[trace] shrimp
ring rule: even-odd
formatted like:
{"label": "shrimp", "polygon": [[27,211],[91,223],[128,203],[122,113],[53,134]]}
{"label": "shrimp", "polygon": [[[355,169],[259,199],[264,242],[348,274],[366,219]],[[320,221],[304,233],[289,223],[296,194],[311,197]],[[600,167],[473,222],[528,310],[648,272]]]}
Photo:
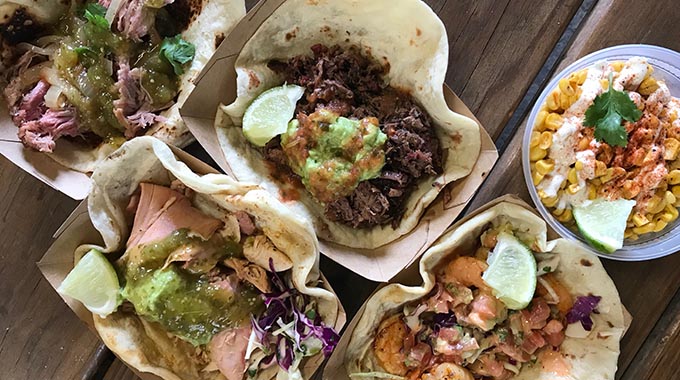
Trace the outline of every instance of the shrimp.
{"label": "shrimp", "polygon": [[468,287],[474,286],[483,291],[491,294],[491,289],[482,279],[482,275],[488,266],[485,262],[477,258],[468,256],[461,256],[447,264],[441,272],[440,277],[443,283],[453,283],[462,285]]}
{"label": "shrimp", "polygon": [[403,376],[407,374],[408,370],[405,364],[406,355],[403,351],[404,343],[409,333],[408,327],[401,318],[401,315],[395,315],[382,321],[378,329],[378,332],[373,343],[373,350],[379,365],[388,372],[396,375]]}
{"label": "shrimp", "polygon": [[569,290],[551,273],[541,276],[541,278],[547,282],[557,296],[558,300],[552,300],[550,293],[541,282],[537,283],[536,293],[547,300],[551,300],[557,303],[558,310],[564,315],[572,308],[573,304],[572,296]]}
{"label": "shrimp", "polygon": [[453,363],[443,363],[438,365],[433,369],[426,373],[422,375],[421,380],[474,380],[474,379],[470,372],[464,368]]}

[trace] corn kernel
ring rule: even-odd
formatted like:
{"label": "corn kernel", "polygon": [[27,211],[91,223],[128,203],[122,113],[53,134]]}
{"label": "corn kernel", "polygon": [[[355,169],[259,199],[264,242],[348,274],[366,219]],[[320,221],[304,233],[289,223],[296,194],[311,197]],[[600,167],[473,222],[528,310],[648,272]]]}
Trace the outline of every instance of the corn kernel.
{"label": "corn kernel", "polygon": [[548,131],[544,131],[546,132],[542,132],[540,137],[538,146],[542,149],[549,149],[552,144],[552,133]]}
{"label": "corn kernel", "polygon": [[673,204],[675,203],[677,199],[675,195],[674,195],[672,191],[666,191],[664,194],[664,199],[666,202],[666,204]]}
{"label": "corn kernel", "polygon": [[625,239],[629,239],[631,236],[635,235],[632,229],[627,228],[624,232],[624,237]]}
{"label": "corn kernel", "polygon": [[605,175],[607,170],[606,164],[604,162],[597,160],[595,163],[595,176],[598,177]]}
{"label": "corn kernel", "polygon": [[564,93],[561,93],[560,98],[560,108],[564,110],[568,110],[571,105],[571,100],[573,97],[574,96],[570,96]]}
{"label": "corn kernel", "polygon": [[547,115],[544,125],[545,125],[546,129],[552,130],[554,131],[558,129],[562,125],[563,121],[563,120],[562,116],[554,112]]}
{"label": "corn kernel", "polygon": [[560,104],[559,99],[560,101],[560,95],[559,90],[555,90],[549,94],[546,100],[546,105],[548,109],[548,110],[553,111],[559,110]]}
{"label": "corn kernel", "polygon": [[650,223],[640,227],[635,227],[633,228],[633,232],[639,235],[649,233],[653,231],[655,227],[655,224],[650,222]]}
{"label": "corn kernel", "polygon": [[637,213],[633,215],[632,219],[634,223],[637,227],[643,226],[649,223],[649,221],[644,215]]}
{"label": "corn kernel", "polygon": [[577,193],[581,190],[581,185],[580,187],[578,183],[574,183],[568,186],[566,192],[572,195],[573,195]]}
{"label": "corn kernel", "polygon": [[665,149],[664,154],[664,160],[672,161],[677,159],[680,151],[680,141],[674,138],[668,138],[664,140],[664,145]]}
{"label": "corn kernel", "polygon": [[671,190],[673,194],[676,198],[676,199],[680,199],[680,185],[675,185],[677,186],[672,186],[672,190]]}
{"label": "corn kernel", "polygon": [[667,223],[671,222],[673,220],[673,216],[671,213],[665,212],[663,212],[659,214],[658,219]]}
{"label": "corn kernel", "polygon": [[549,113],[550,112],[546,110],[542,110],[538,112],[534,125],[537,128],[542,127],[545,121],[546,117]]}
{"label": "corn kernel", "polygon": [[533,147],[535,148],[530,148],[530,161],[536,161],[542,159],[547,156],[547,152],[545,149],[541,149],[537,147]]}
{"label": "corn kernel", "polygon": [[536,162],[536,171],[540,173],[541,174],[545,175],[552,171],[554,169],[555,165],[553,161],[554,160],[540,160]]}
{"label": "corn kernel", "polygon": [[544,177],[544,175],[535,171],[533,171],[532,174],[532,180],[534,185],[536,186],[541,182]]}
{"label": "corn kernel", "polygon": [[667,176],[668,184],[672,185],[676,185],[680,184],[680,169],[675,169],[670,172],[669,172]]}
{"label": "corn kernel", "polygon": [[613,175],[613,168],[607,168],[605,172],[600,178],[600,180],[603,182],[601,183],[605,183],[611,180]]}
{"label": "corn kernel", "polygon": [[644,96],[648,96],[655,92],[659,87],[658,83],[657,83],[656,79],[655,79],[651,77],[647,77],[647,78],[643,80],[638,88],[637,92]]}
{"label": "corn kernel", "polygon": [[611,66],[614,71],[619,72],[622,70],[625,64],[625,62],[623,61],[616,61],[611,63]]}
{"label": "corn kernel", "polygon": [[547,207],[551,208],[556,206],[557,203],[559,199],[559,196],[556,196],[552,197],[547,197],[541,198],[542,203]]}
{"label": "corn kernel", "polygon": [[578,143],[578,151],[582,151],[587,149],[589,146],[591,141],[592,140],[588,137],[585,136],[581,138]]}
{"label": "corn kernel", "polygon": [[583,170],[583,163],[580,161],[576,161],[575,164],[575,169],[578,171]]}
{"label": "corn kernel", "polygon": [[602,89],[606,91],[608,89],[609,85],[609,84],[607,79],[601,79],[600,81]]}
{"label": "corn kernel", "polygon": [[559,88],[562,94],[567,96],[571,96],[575,94],[575,90],[570,84],[570,82],[568,78],[563,78],[559,80],[558,85]]}
{"label": "corn kernel", "polygon": [[564,212],[561,213],[561,215],[557,216],[556,217],[557,220],[563,223],[567,222],[571,220],[572,220],[572,213],[571,209],[565,209]]}
{"label": "corn kernel", "polygon": [[580,85],[582,85],[585,81],[587,77],[587,73],[588,71],[587,69],[583,69],[577,72],[576,71],[577,83]]}
{"label": "corn kernel", "polygon": [[664,210],[672,215],[672,221],[678,218],[678,212],[677,208],[676,208],[671,205],[667,205],[665,209]]}
{"label": "corn kernel", "polygon": [[654,227],[653,232],[659,232],[663,230],[667,225],[668,223],[664,221],[660,220],[656,222]]}
{"label": "corn kernel", "polygon": [[532,131],[531,134],[530,143],[530,147],[532,148],[538,146],[540,139],[541,133],[537,131]]}
{"label": "corn kernel", "polygon": [[588,198],[589,200],[593,200],[597,198],[597,190],[595,186],[588,186]]}
{"label": "corn kernel", "polygon": [[575,168],[571,168],[568,173],[568,177],[567,175],[568,180],[571,184],[575,184],[578,183],[578,178],[577,173]]}
{"label": "corn kernel", "polygon": [[664,209],[666,205],[666,203],[665,199],[656,195],[655,195],[650,198],[650,199],[647,204],[647,208],[646,209],[649,213],[654,214],[658,213]]}
{"label": "corn kernel", "polygon": [[647,64],[647,71],[645,77],[649,77],[654,72],[654,68],[649,64]]}
{"label": "corn kernel", "polygon": [[562,213],[566,210],[563,208],[559,209],[556,209],[552,211],[552,213],[554,216],[558,216],[562,215]]}

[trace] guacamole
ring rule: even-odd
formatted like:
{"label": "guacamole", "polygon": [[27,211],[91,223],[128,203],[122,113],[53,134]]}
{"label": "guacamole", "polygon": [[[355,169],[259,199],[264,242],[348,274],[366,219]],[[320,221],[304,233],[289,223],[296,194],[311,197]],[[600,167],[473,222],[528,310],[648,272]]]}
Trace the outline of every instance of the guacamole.
{"label": "guacamole", "polygon": [[320,109],[308,116],[301,114],[289,123],[287,132],[281,135],[281,146],[294,173],[300,176],[304,185],[316,199],[323,203],[328,203],[352,193],[361,181],[377,177],[385,163],[384,145],[388,137],[380,130],[378,120],[372,116],[358,120],[341,117],[336,113],[325,109]]}
{"label": "guacamole", "polygon": [[[122,292],[123,297],[134,305],[137,314],[150,321],[159,323],[168,331],[196,346],[208,343],[215,334],[227,328],[237,326],[248,320],[250,315],[260,313],[265,307],[258,291],[251,285],[243,282],[234,287],[225,279],[211,274],[209,270],[215,267],[217,261],[229,257],[239,257],[241,252],[236,243],[227,242],[216,236],[211,240],[203,241],[199,238],[189,236],[187,230],[178,230],[163,240],[132,249],[126,255],[122,272],[125,282]],[[189,245],[198,245],[210,253],[207,258],[200,259],[197,265],[188,265],[190,261],[165,264],[168,257],[179,249]]]}

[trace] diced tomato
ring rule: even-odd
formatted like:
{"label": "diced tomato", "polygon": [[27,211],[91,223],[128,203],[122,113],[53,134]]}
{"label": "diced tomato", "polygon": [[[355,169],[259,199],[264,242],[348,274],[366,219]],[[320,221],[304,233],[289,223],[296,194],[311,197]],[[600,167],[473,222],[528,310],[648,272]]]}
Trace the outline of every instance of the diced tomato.
{"label": "diced tomato", "polygon": [[550,345],[554,347],[559,347],[565,338],[564,327],[560,321],[553,319],[548,322],[546,326],[542,329],[545,334],[545,338]]}
{"label": "diced tomato", "polygon": [[533,299],[531,308],[527,310],[527,309],[521,311],[523,330],[526,335],[533,330],[543,328],[546,324],[547,320],[550,316],[550,308],[544,299],[539,297]]}
{"label": "diced tomato", "polygon": [[525,336],[521,347],[524,351],[532,355],[537,349],[542,347],[546,345],[546,341],[542,335],[538,331],[534,331]]}

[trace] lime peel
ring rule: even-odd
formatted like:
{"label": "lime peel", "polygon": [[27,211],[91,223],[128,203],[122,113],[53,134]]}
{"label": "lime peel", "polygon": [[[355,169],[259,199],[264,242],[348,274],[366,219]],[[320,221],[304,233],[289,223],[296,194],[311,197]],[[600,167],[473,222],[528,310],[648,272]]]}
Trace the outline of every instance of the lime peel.
{"label": "lime peel", "polygon": [[100,251],[93,249],[86,253],[69,273],[57,289],[60,294],[73,298],[79,301],[89,310],[93,313],[104,317],[115,311],[122,301],[120,294],[120,287],[117,275],[113,266],[108,260]]}
{"label": "lime peel", "polygon": [[520,310],[525,308],[533,298],[537,282],[536,263],[534,256],[530,249],[514,236],[506,232],[502,232],[498,234],[496,246],[487,260],[489,266],[482,276],[483,280],[493,289],[494,295],[504,303],[509,309]]}
{"label": "lime peel", "polygon": [[589,203],[579,207],[574,207],[573,211],[573,215],[577,225],[582,235],[592,246],[601,251],[607,253],[611,253],[623,247],[624,235],[628,218],[632,209],[637,202],[633,200],[620,199],[611,201],[603,199],[596,199]]}
{"label": "lime peel", "polygon": [[284,84],[283,86],[275,87],[263,92],[249,105],[244,114],[242,126],[244,135],[249,142],[256,146],[261,147],[265,146],[268,141],[281,134],[287,131],[289,121],[293,118],[297,102],[304,94],[305,89],[301,86]]}

